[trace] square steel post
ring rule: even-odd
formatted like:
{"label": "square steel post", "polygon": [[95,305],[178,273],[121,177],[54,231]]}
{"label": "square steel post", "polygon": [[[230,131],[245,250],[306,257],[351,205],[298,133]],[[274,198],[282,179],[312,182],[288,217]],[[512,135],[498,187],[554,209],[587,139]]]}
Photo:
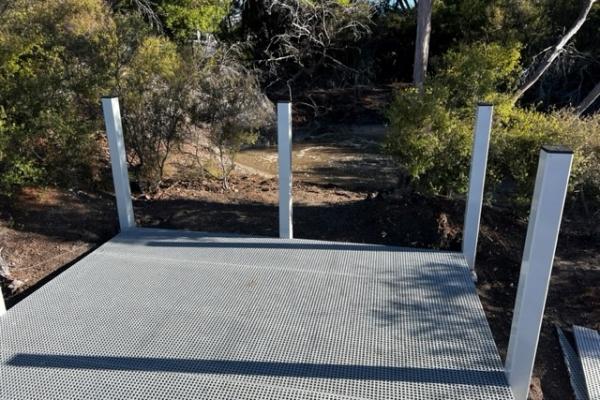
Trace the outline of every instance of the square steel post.
{"label": "square steel post", "polygon": [[277,107],[278,154],[279,193],[279,234],[280,238],[293,238],[292,194],[292,133],[291,102],[278,102]]}
{"label": "square steel post", "polygon": [[474,275],[474,270],[480,224],[481,213],[483,201],[490,136],[493,112],[493,104],[479,103],[477,109],[476,123],[475,123],[469,181],[469,187],[466,202],[466,207],[463,231],[462,251],[465,258]]}
{"label": "square steel post", "polygon": [[120,111],[119,105],[119,101],[117,97],[102,97],[102,103],[103,111],[108,139],[113,179],[120,227],[121,232],[135,227],[135,218],[132,203],[129,179],[128,175],[126,155]]}
{"label": "square steel post", "polygon": [[505,367],[507,378],[516,400],[523,400],[527,399],[544,311],[554,257],[567,190],[573,155],[571,150],[558,146],[544,146],[541,150],[530,214],[524,252],[522,261]]}

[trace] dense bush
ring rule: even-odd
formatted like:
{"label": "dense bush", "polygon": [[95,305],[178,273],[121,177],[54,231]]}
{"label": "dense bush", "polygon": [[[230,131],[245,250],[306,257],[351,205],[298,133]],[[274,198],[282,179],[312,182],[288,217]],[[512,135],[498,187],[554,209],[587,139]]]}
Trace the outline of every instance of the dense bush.
{"label": "dense bush", "polygon": [[190,105],[190,85],[189,72],[175,45],[164,38],[151,36],[144,39],[129,63],[124,69],[120,85],[120,93],[123,103],[126,146],[135,157],[130,160],[139,181],[143,188],[150,191],[155,190],[162,180],[167,157],[176,146],[183,141],[184,133],[183,127]]}
{"label": "dense bush", "polygon": [[511,201],[527,199],[532,192],[540,147],[544,144],[565,144],[575,151],[572,184],[572,191],[589,193],[588,197],[596,198],[600,182],[598,169],[600,136],[599,117],[579,118],[569,110],[556,111],[545,113],[529,108],[518,108],[509,100],[519,66],[519,44],[506,45],[477,43],[471,46],[462,46],[447,53],[422,94],[413,89],[403,89],[397,93],[388,113],[390,128],[385,144],[386,150],[394,156],[414,186],[424,192],[449,195],[466,190],[471,152],[475,106],[478,100],[492,101],[495,105],[488,169],[488,189],[493,194],[510,196]]}
{"label": "dense bush", "polygon": [[507,97],[499,94],[499,89],[513,84],[518,65],[518,45],[502,46],[498,44],[489,44],[479,43],[473,46],[463,46],[446,54],[437,72],[424,89],[422,93],[412,88],[401,89],[396,95],[388,111],[390,129],[385,144],[386,150],[395,157],[414,185],[426,192],[450,194],[464,191],[468,180],[468,169],[472,139],[472,128],[475,104],[478,100],[505,102]]}
{"label": "dense bush", "polygon": [[471,134],[469,124],[456,112],[447,108],[446,104],[429,89],[421,95],[416,89],[405,89],[397,94],[389,110],[390,129],[385,144],[385,149],[396,158],[403,172],[410,178],[413,185],[426,192],[437,193],[450,193],[464,190],[468,176],[467,166]]}
{"label": "dense bush", "polygon": [[216,32],[220,23],[230,10],[231,2],[224,0],[164,0],[158,2],[160,11],[166,26],[178,40],[183,41],[189,40],[196,35],[197,32],[208,33]]}
{"label": "dense bush", "polygon": [[[570,110],[566,109],[545,113],[513,107],[507,112],[500,109],[495,118],[492,134],[489,175],[490,181],[497,191],[502,190],[502,183],[516,196],[516,200],[527,199],[532,193],[539,156],[539,150],[543,144],[561,144],[571,148],[575,154],[570,183],[570,193],[579,195],[586,203],[588,199],[600,205],[600,116],[596,115],[584,118],[580,118]],[[500,191],[498,194],[507,194]]]}
{"label": "dense bush", "polygon": [[98,100],[110,79],[109,71],[112,61],[109,49],[114,40],[114,26],[110,20],[108,10],[102,0],[52,0],[41,2],[18,0],[10,3],[0,17],[0,107],[4,126],[1,140],[4,149],[0,161],[0,180],[5,191],[14,186],[39,181],[42,177],[45,182],[71,185],[90,178],[90,169],[95,151],[93,136],[98,126],[97,111]]}
{"label": "dense bush", "polygon": [[26,184],[88,185],[101,155],[96,134],[102,130],[99,100],[102,95],[117,94],[121,101],[128,157],[138,181],[144,190],[154,190],[160,185],[169,154],[183,141],[193,123],[198,122],[200,110],[211,118],[205,119],[223,166],[223,180],[233,168],[235,156],[239,148],[255,140],[257,129],[263,126],[265,100],[254,74],[244,68],[238,59],[230,58],[225,65],[217,54],[208,54],[199,65],[194,55],[202,51],[200,43],[193,52],[185,39],[192,30],[214,31],[230,6],[228,2],[163,1],[155,5],[172,36],[183,40],[178,44],[148,23],[148,15],[123,1],[83,0],[51,0],[44,2],[18,0],[0,9],[0,188],[4,193]]}

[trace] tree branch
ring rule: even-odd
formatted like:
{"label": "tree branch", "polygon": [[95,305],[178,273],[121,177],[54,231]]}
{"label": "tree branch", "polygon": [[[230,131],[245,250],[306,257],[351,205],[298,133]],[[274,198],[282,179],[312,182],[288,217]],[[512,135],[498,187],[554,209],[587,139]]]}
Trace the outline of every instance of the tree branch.
{"label": "tree branch", "polygon": [[576,109],[576,114],[579,116],[583,114],[600,96],[600,82],[595,85],[595,86],[581,102]]}
{"label": "tree branch", "polygon": [[551,52],[547,54],[543,60],[535,70],[526,80],[520,88],[518,89],[513,97],[513,102],[518,101],[528,89],[530,89],[541,77],[558,57],[561,53],[564,47],[580,29],[584,23],[593,5],[598,0],[585,0],[584,5],[579,15],[574,24],[560,40],[556,44]]}

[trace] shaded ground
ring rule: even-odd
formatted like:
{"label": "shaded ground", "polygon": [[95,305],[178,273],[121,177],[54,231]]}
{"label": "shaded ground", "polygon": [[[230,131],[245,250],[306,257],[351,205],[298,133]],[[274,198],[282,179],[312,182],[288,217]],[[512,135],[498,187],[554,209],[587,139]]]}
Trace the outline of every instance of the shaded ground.
{"label": "shaded ground", "polygon": [[[376,191],[378,177],[361,186],[352,184],[377,173],[377,166],[364,176],[358,176],[351,166],[364,165],[369,156],[354,159],[347,165],[332,162],[330,170],[319,166],[331,160],[331,154],[309,149],[324,146],[319,140],[298,145],[296,151],[315,152],[316,163],[305,163],[307,170],[313,169],[318,179],[310,179],[311,172],[297,174],[295,186],[294,230],[296,237],[460,250],[463,202],[439,198],[426,198],[416,195],[400,196],[388,190]],[[0,199],[0,247],[14,277],[25,282],[25,293],[43,277],[111,237],[117,230],[115,209],[112,196],[100,193],[73,192],[53,189],[27,189],[13,199]],[[273,164],[254,165],[264,175],[237,175],[232,180],[232,191],[223,192],[220,183],[208,180],[199,183],[173,185],[155,198],[135,200],[136,217],[141,225],[220,232],[231,232],[272,236],[277,235],[277,181],[263,173]],[[587,229],[582,220],[567,214],[559,241],[535,371],[546,399],[573,399],[553,325],[557,323],[566,328],[575,323],[600,330],[600,263],[598,230]],[[505,353],[510,326],[526,223],[508,210],[487,207],[484,211],[480,251],[477,268],[479,279],[478,290],[501,352]],[[334,148],[334,154],[357,154],[342,147]],[[23,296],[8,294],[10,304]]]}
{"label": "shaded ground", "polygon": [[[385,132],[384,125],[375,125],[361,126],[359,131],[356,127],[344,125],[333,125],[316,133],[311,131],[305,132],[294,132],[293,159],[294,178],[299,181],[315,184],[331,184],[351,190],[379,190],[396,186],[397,171],[391,158],[382,153],[381,145]],[[277,173],[277,150],[275,146],[244,150],[238,156],[238,170],[248,173],[257,173],[267,177],[275,177]]]}

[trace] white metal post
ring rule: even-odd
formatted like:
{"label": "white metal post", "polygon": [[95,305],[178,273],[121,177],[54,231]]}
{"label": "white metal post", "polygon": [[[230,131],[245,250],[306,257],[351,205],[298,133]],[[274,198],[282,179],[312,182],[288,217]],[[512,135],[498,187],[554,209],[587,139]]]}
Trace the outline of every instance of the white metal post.
{"label": "white metal post", "polygon": [[2,292],[1,293],[1,289],[0,292],[0,316],[6,313],[6,308]]}
{"label": "white metal post", "polygon": [[541,150],[530,214],[524,252],[522,261],[505,367],[507,378],[516,400],[527,400],[530,381],[533,369],[555,252],[567,190],[573,155],[569,149],[557,146],[544,146]]}
{"label": "white metal post", "polygon": [[474,273],[475,262],[480,224],[481,213],[483,201],[486,172],[493,112],[493,104],[479,103],[477,108],[477,112],[472,150],[468,193],[466,201],[466,207],[463,231],[462,251],[469,266]]}
{"label": "white metal post", "polygon": [[279,234],[280,238],[293,238],[292,196],[292,133],[291,102],[279,102],[277,106],[278,153],[279,192]]}
{"label": "white metal post", "polygon": [[120,111],[119,105],[119,101],[117,97],[102,97],[102,104],[109,146],[112,171],[120,229],[124,231],[135,227],[135,221],[128,174],[126,155]]}

